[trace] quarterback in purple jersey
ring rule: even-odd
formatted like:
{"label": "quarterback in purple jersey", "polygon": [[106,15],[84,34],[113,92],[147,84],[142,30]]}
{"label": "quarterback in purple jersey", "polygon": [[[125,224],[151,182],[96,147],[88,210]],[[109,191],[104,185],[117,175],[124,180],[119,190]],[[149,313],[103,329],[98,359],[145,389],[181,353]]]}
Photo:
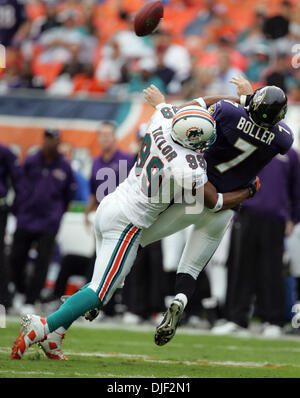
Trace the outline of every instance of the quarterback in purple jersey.
{"label": "quarterback in purple jersey", "polygon": [[[278,154],[285,154],[291,147],[293,140],[293,134],[289,127],[281,121],[267,129],[253,122],[249,110],[243,106],[230,100],[225,99],[218,102],[210,107],[209,110],[216,122],[217,128],[217,139],[214,145],[209,148],[204,154],[207,164],[207,170],[209,181],[217,188],[218,192],[225,192],[245,187],[254,176]],[[276,86],[272,90],[280,90]]]}
{"label": "quarterback in purple jersey", "polygon": [[[220,200],[213,209],[204,208],[203,212],[196,217],[185,213],[184,205],[173,203],[149,229],[143,231],[141,245],[145,246],[166,236],[192,225],[192,229],[187,240],[184,251],[178,266],[175,285],[175,298],[168,308],[162,321],[156,329],[155,338],[155,344],[162,345],[168,343],[175,334],[177,326],[186,305],[194,293],[197,277],[212,257],[232,219],[234,211],[230,209],[221,211],[223,200],[223,193],[246,187],[257,174],[267,164],[278,154],[285,154],[293,144],[293,134],[287,125],[283,122],[287,109],[287,98],[285,94],[280,88],[273,86],[262,87],[253,93],[250,83],[242,78],[236,78],[233,82],[238,85],[238,94],[241,98],[208,97],[196,99],[188,104],[208,108],[216,124],[216,139],[213,145],[209,146],[203,154],[207,164],[208,183],[213,185],[216,189]],[[245,84],[246,90],[240,92]]]}

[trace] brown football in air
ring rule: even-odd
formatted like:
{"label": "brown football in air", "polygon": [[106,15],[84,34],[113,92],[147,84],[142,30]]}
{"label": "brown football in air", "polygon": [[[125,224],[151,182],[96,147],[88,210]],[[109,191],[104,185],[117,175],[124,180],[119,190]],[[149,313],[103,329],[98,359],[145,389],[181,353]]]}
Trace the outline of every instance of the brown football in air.
{"label": "brown football in air", "polygon": [[134,29],[137,36],[146,36],[152,33],[158,26],[160,22],[163,17],[163,10],[164,12],[162,1],[158,0],[147,2],[147,3],[140,8],[135,16],[134,21]]}

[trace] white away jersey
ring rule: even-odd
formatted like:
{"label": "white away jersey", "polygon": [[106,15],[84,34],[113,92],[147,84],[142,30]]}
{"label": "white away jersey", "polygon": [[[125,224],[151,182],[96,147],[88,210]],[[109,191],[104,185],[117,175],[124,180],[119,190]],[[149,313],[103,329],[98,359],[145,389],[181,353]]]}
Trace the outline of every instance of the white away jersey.
{"label": "white away jersey", "polygon": [[122,211],[133,224],[141,228],[147,228],[154,222],[160,213],[166,209],[173,200],[180,202],[179,194],[182,197],[183,190],[191,193],[193,188],[198,188],[207,182],[206,167],[206,163],[201,153],[185,148],[174,142],[171,136],[172,120],[176,112],[176,108],[168,104],[161,104],[157,108],[147,128],[145,137],[142,144],[137,160],[128,177],[124,182],[119,185],[113,194],[117,195]]}

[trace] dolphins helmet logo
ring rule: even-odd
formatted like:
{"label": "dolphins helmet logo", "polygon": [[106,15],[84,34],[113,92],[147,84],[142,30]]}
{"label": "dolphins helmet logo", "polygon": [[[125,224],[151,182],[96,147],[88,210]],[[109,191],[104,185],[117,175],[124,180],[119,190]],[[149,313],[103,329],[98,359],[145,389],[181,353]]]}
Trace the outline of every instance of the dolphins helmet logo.
{"label": "dolphins helmet logo", "polygon": [[187,130],[186,135],[189,140],[193,142],[199,142],[199,138],[204,135],[204,134],[203,130],[196,127],[191,127],[191,128]]}

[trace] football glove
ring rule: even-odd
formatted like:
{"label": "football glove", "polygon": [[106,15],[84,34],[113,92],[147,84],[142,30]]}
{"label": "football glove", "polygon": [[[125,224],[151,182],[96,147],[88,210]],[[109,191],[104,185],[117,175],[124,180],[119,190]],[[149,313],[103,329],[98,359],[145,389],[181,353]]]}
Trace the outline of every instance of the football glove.
{"label": "football glove", "polygon": [[252,198],[260,188],[261,184],[260,183],[260,178],[258,176],[249,184],[248,188],[249,192],[249,198]]}

